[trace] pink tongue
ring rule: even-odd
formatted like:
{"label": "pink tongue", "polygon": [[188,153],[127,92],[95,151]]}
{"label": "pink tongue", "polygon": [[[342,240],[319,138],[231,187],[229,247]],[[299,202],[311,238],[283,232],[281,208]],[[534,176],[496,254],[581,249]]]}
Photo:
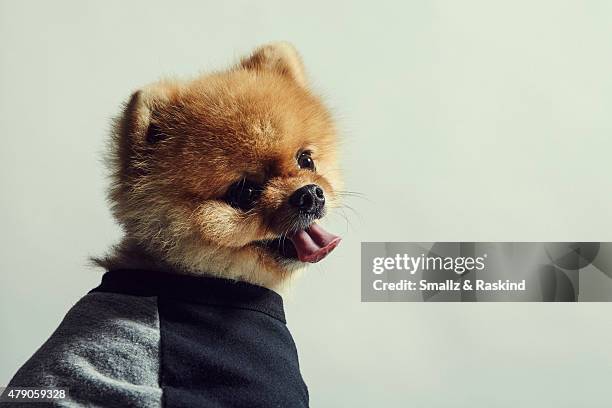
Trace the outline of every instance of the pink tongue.
{"label": "pink tongue", "polygon": [[305,262],[315,263],[321,260],[339,244],[341,240],[341,238],[328,232],[317,224],[313,224],[305,230],[301,230],[288,237],[291,241],[296,249],[299,260]]}

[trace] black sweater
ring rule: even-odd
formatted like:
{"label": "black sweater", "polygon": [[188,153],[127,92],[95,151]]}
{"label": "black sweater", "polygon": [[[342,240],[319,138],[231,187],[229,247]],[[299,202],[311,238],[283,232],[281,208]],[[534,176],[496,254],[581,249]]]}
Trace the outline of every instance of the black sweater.
{"label": "black sweater", "polygon": [[229,280],[160,273],[151,271],[117,270],[105,274],[100,285],[79,301],[66,316],[58,329],[33,357],[19,370],[9,385],[34,387],[39,386],[68,388],[67,400],[57,402],[109,406],[223,407],[308,407],[308,391],[300,373],[296,348],[286,324],[281,296],[266,288]]}

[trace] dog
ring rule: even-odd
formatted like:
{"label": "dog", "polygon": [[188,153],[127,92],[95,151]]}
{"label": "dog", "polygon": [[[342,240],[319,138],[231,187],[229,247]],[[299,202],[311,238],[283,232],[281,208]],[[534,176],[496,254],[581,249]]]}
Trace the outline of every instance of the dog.
{"label": "dog", "polygon": [[262,46],[227,70],[204,74],[190,80],[164,79],[134,92],[115,122],[109,149],[111,180],[109,198],[114,216],[123,229],[125,238],[106,255],[94,261],[107,270],[101,283],[72,308],[52,336],[15,375],[8,387],[53,387],[65,389],[65,398],[49,401],[59,406],[308,407],[308,391],[300,373],[297,352],[286,324],[280,292],[296,273],[309,263],[319,262],[339,244],[341,238],[325,230],[319,223],[331,209],[339,205],[341,181],[337,158],[338,135],[331,113],[310,89],[302,60],[293,46],[285,42]]}

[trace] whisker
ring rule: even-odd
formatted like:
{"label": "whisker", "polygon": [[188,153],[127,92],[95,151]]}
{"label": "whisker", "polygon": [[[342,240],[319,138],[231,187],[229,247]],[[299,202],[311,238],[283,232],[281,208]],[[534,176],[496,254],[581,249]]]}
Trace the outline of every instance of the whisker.
{"label": "whisker", "polygon": [[343,190],[336,190],[336,193],[343,195],[346,195],[360,197],[365,197],[367,196],[363,193],[355,191]]}
{"label": "whisker", "polygon": [[351,206],[347,204],[343,203],[341,203],[339,207],[336,208],[345,208],[353,212],[356,216],[361,217],[361,216],[357,210]]}
{"label": "whisker", "polygon": [[345,232],[349,233],[349,227],[353,230],[354,228],[347,217],[342,208],[337,208],[343,213],[335,212],[334,212],[329,215],[337,216],[341,217],[345,222],[346,226],[346,230]]}

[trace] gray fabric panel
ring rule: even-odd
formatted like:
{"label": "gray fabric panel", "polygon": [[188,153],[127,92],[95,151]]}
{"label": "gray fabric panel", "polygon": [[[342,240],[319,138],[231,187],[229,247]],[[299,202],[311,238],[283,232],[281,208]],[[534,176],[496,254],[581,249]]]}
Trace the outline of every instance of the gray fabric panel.
{"label": "gray fabric panel", "polygon": [[70,310],[56,331],[14,376],[8,386],[37,387],[63,387],[68,389],[69,398],[56,402],[57,406],[73,407],[77,406],[150,407],[161,406],[161,390],[159,386],[160,348],[159,320],[156,297],[140,297],[97,292],[86,295]]}

